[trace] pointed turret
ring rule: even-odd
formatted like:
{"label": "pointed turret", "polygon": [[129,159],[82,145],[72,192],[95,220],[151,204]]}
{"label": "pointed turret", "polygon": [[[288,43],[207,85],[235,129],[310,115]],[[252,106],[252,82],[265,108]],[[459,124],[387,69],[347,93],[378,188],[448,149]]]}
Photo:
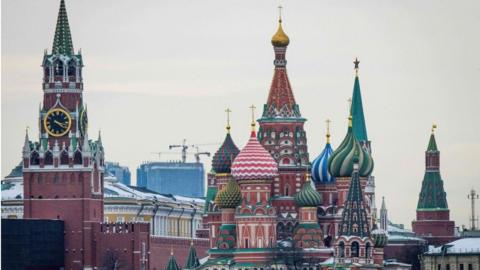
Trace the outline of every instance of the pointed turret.
{"label": "pointed turret", "polygon": [[31,149],[30,148],[30,143],[28,133],[28,129],[27,127],[25,135],[24,144],[22,151],[24,159],[25,158],[29,158]]}
{"label": "pointed turret", "polygon": [[350,110],[353,120],[353,124],[352,126],[354,135],[362,144],[368,142],[368,139],[366,127],[362,101],[360,86],[358,73],[359,69],[359,65],[360,61],[356,58],[354,62],[355,66],[355,79],[352,97],[352,101]]}
{"label": "pointed turret", "polygon": [[382,203],[380,211],[380,229],[387,231],[388,229],[388,213],[385,202],[385,197],[382,197]]}
{"label": "pointed turret", "polygon": [[171,253],[166,269],[167,270],[180,270],[180,269],[176,261],[175,257],[173,253],[173,249],[171,252]]}
{"label": "pointed turret", "polygon": [[367,221],[367,214],[366,212],[363,193],[360,185],[359,172],[359,153],[357,149],[353,155],[353,170],[351,183],[349,188],[348,195],[342,216],[342,221],[340,225],[339,231],[339,235],[347,236],[351,236],[368,237],[370,234],[370,230],[369,225]]}
{"label": "pointed turret", "polygon": [[54,39],[52,47],[52,54],[58,54],[67,55],[69,56],[74,54],[72,39],[69,25],[67,13],[64,0],[61,0],[58,15],[55,33]]}
{"label": "pointed turret", "polygon": [[184,268],[186,270],[193,270],[200,266],[199,260],[192,240],[190,247],[187,259],[186,260]]}

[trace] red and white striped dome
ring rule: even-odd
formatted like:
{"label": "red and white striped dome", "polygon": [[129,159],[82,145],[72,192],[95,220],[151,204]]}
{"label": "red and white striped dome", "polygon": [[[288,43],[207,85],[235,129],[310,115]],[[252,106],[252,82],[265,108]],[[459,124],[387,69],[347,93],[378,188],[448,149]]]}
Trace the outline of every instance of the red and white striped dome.
{"label": "red and white striped dome", "polygon": [[259,142],[254,131],[252,131],[250,138],[246,145],[237,156],[231,166],[231,175],[237,180],[255,180],[270,179],[278,175],[278,167],[276,162],[270,154],[263,147]]}

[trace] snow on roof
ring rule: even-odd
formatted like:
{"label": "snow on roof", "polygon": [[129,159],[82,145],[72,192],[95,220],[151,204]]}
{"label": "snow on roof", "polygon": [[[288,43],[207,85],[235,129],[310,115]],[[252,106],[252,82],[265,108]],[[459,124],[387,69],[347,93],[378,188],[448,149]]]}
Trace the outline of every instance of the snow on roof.
{"label": "snow on roof", "polygon": [[[107,176],[104,182],[104,198],[129,198],[137,200],[150,200],[173,203],[182,203],[189,204],[204,205],[205,200],[197,198],[173,195],[164,195],[145,189],[140,190],[126,185],[122,183],[114,181]],[[9,179],[5,178],[2,182],[1,199],[4,200],[19,200],[23,199],[23,179],[21,178]]]}
{"label": "snow on roof", "polygon": [[449,254],[480,253],[480,238],[463,238],[435,248],[434,247],[430,247],[428,252],[426,253],[429,254],[441,254],[443,249],[447,248],[446,253]]}
{"label": "snow on roof", "polygon": [[390,234],[391,232],[394,233],[400,233],[411,234],[415,234],[412,231],[405,229],[400,228],[400,227],[389,224],[387,227],[387,230]]}

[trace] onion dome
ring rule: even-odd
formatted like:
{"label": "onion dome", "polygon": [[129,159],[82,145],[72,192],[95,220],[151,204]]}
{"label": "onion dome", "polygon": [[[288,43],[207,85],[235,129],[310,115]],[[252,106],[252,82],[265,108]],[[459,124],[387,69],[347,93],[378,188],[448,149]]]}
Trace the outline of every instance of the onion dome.
{"label": "onion dome", "polygon": [[252,113],[252,121],[251,126],[252,128],[251,135],[245,147],[243,148],[235,159],[231,167],[231,173],[236,180],[250,180],[271,179],[278,175],[278,166],[276,162],[270,154],[259,142],[256,135],[255,128],[254,112],[255,107],[251,105]]}
{"label": "onion dome", "polygon": [[230,133],[231,126],[230,125],[230,114],[231,110],[227,108],[226,110],[227,114],[227,124],[226,128],[227,130],[227,134],[224,141],[220,147],[214,155],[212,159],[212,167],[215,173],[231,173],[231,166],[232,162],[237,155],[240,151],[235,144],[232,139]]}
{"label": "onion dome", "polygon": [[242,198],[241,197],[240,187],[234,179],[230,179],[224,187],[218,193],[215,199],[215,203],[220,209],[235,208],[240,204]]}
{"label": "onion dome", "polygon": [[229,132],[228,132],[225,138],[223,143],[214,155],[212,159],[212,166],[213,170],[217,173],[230,173],[231,166],[233,159],[237,156],[240,151],[239,150],[233,141]]}
{"label": "onion dome", "polygon": [[312,176],[312,180],[316,183],[321,184],[328,184],[335,183],[335,179],[330,174],[328,170],[328,160],[333,152],[330,142],[330,137],[329,126],[330,120],[327,120],[327,135],[326,133],[327,142],[324,149],[317,158],[313,161],[311,171]]}
{"label": "onion dome", "polygon": [[296,193],[294,197],[294,199],[296,203],[299,207],[315,207],[321,204],[322,202],[322,198],[320,194],[313,188],[311,182],[309,181],[309,177],[307,174],[307,180],[304,184],[300,192]]}
{"label": "onion dome", "polygon": [[371,232],[371,237],[373,238],[374,242],[374,246],[378,248],[381,248],[386,246],[388,242],[388,233],[384,230],[380,229],[376,229]]}
{"label": "onion dome", "polygon": [[279,25],[277,31],[274,35],[271,40],[272,45],[276,47],[287,47],[289,44],[289,38],[283,30],[282,25],[282,20],[280,17],[279,21]]}
{"label": "onion dome", "polygon": [[354,153],[357,152],[358,153],[358,157],[359,175],[363,177],[368,176],[372,172],[374,165],[373,160],[369,153],[364,149],[354,135],[352,131],[352,118],[350,115],[349,120],[349,125],[347,133],[344,139],[340,145],[331,155],[328,161],[328,169],[330,173],[334,177],[346,177],[351,176],[353,171],[354,157]]}

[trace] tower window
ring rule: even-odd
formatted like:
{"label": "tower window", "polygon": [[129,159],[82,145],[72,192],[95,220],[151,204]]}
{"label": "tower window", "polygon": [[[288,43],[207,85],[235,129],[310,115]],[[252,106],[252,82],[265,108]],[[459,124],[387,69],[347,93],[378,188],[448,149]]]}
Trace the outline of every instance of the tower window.
{"label": "tower window", "polygon": [[351,247],[351,257],[359,257],[359,243],[355,241],[356,242],[352,242]]}
{"label": "tower window", "polygon": [[45,154],[44,164],[47,165],[53,165],[53,155],[51,151],[47,151]]}
{"label": "tower window", "polygon": [[244,241],[245,243],[244,248],[249,248],[249,245],[248,238],[245,238]]}

